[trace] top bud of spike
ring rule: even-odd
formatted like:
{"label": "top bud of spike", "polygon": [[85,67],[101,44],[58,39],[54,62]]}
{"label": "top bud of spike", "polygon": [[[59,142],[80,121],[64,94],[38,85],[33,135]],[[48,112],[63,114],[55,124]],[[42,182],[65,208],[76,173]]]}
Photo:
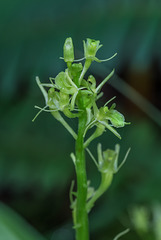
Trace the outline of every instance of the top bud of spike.
{"label": "top bud of spike", "polygon": [[72,63],[74,60],[74,49],[73,42],[71,37],[67,38],[65,41],[63,51],[64,49],[64,61],[67,63]]}

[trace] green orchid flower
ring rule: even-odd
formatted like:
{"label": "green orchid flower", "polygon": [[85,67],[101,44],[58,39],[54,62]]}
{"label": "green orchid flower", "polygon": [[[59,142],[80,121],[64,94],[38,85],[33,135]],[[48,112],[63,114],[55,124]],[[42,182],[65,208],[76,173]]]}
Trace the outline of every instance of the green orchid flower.
{"label": "green orchid flower", "polygon": [[115,150],[109,149],[102,151],[102,147],[100,143],[99,143],[97,147],[98,157],[98,161],[96,161],[96,160],[90,152],[89,152],[96,165],[98,169],[101,173],[101,182],[98,188],[95,192],[92,193],[91,199],[87,202],[86,207],[88,212],[91,210],[94,205],[94,204],[96,201],[109,187],[110,186],[113,179],[113,175],[118,172],[121,167],[122,167],[126,160],[130,151],[130,149],[129,148],[123,160],[119,166],[118,165],[118,160],[120,148],[121,147],[117,144],[116,143]]}
{"label": "green orchid flower", "polygon": [[84,51],[84,55],[86,59],[89,59],[93,61],[98,61],[98,60],[95,56],[97,52],[103,45],[100,45],[100,41],[87,38],[87,39],[86,43],[85,41],[83,41]]}

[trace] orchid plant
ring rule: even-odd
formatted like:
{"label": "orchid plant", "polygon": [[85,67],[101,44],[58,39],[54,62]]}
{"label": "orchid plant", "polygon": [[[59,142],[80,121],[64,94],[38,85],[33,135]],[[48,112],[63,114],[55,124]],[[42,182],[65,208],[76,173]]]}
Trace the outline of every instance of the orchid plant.
{"label": "orchid plant", "polygon": [[[45,99],[45,105],[43,108],[35,106],[39,111],[33,120],[33,122],[42,111],[50,112],[56,120],[62,124],[72,136],[75,140],[75,152],[71,153],[71,158],[74,164],[76,172],[76,191],[74,191],[74,181],[72,182],[70,192],[70,198],[74,227],[76,234],[76,240],[89,240],[89,233],[88,214],[92,209],[96,201],[110,186],[114,175],[124,163],[130,150],[128,150],[122,163],[118,166],[118,160],[120,147],[117,143],[114,150],[108,149],[103,151],[100,142],[97,147],[98,157],[97,161],[88,147],[91,142],[103,134],[107,130],[111,131],[115,136],[121,139],[120,135],[116,129],[124,126],[127,124],[124,117],[120,112],[116,110],[116,105],[114,102],[110,107],[109,104],[115,97],[106,102],[103,107],[98,108],[97,102],[103,94],[101,91],[104,84],[114,75],[114,69],[98,86],[94,76],[90,75],[85,79],[85,75],[90,66],[93,61],[99,62],[107,61],[113,58],[116,54],[109,58],[104,60],[99,60],[96,56],[97,51],[101,48],[100,41],[98,41],[87,38],[86,42],[83,40],[84,52],[84,58],[75,61],[74,54],[74,50],[72,38],[68,37],[65,41],[63,50],[64,54],[63,59],[67,65],[66,69],[58,74],[55,78],[50,78],[50,83],[41,83],[38,76],[36,77],[36,81]],[[91,187],[87,178],[85,152],[89,153],[101,175],[101,181],[97,190]],[[78,118],[78,129],[77,134],[73,129],[66,121],[65,118]],[[89,129],[94,129],[92,134],[88,137],[86,137]],[[121,236],[128,231],[124,231],[115,237],[115,240]],[[84,65],[80,62],[84,60]]]}

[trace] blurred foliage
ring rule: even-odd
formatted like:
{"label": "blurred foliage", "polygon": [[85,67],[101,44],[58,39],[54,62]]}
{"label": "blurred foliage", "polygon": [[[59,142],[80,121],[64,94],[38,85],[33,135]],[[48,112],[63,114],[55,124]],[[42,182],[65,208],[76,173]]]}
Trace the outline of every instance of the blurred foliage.
{"label": "blurred foliage", "polygon": [[34,240],[46,240],[28,224],[19,216],[14,212],[11,209],[7,208],[4,204],[0,203],[0,229],[1,239],[6,240],[12,239],[13,240],[29,240],[27,239]]}
{"label": "blurred foliage", "polygon": [[[123,216],[131,206],[139,204],[147,206],[157,201],[160,205],[161,200],[160,185],[161,158],[160,137],[160,114],[131,92],[124,84],[126,82],[139,91],[141,95],[161,109],[161,58],[160,43],[161,35],[160,26],[161,18],[159,1],[113,1],[97,1],[93,0],[85,1],[78,1],[70,0],[66,2],[61,0],[57,1],[33,1],[7,0],[0,3],[0,28],[1,32],[0,45],[0,175],[0,201],[8,205],[25,218],[28,222],[49,239],[65,240],[72,240],[73,235],[68,193],[70,186],[71,180],[75,178],[73,165],[69,155],[73,148],[74,141],[64,129],[49,114],[44,113],[33,123],[31,122],[36,112],[34,104],[43,106],[41,95],[35,83],[35,76],[39,75],[41,80],[46,81],[49,76],[55,77],[58,72],[64,69],[64,62],[58,58],[62,55],[62,46],[66,37],[71,36],[75,45],[77,58],[82,57],[82,40],[88,37],[101,40],[104,46],[98,57],[102,59],[116,52],[119,54],[114,59],[106,64],[102,70],[93,65],[94,74],[97,78],[99,83],[115,66],[117,75],[123,78],[122,82],[113,78],[108,86],[104,88],[105,94],[101,101],[105,102],[116,94],[118,107],[126,116],[126,120],[132,122],[131,126],[119,131],[122,136],[120,161],[128,148],[132,149],[125,165],[114,179],[109,191],[99,200],[90,216],[91,239],[110,240],[120,232],[130,226],[123,221]],[[17,222],[25,234],[26,223],[20,223],[17,217],[13,217],[13,213],[1,205],[0,209],[1,223],[8,219],[4,226],[7,231],[11,231],[9,222],[13,221],[17,230]],[[94,164],[87,154],[87,161],[88,175],[94,185],[98,185],[99,177],[96,173]],[[117,140],[110,132],[100,137],[104,149],[108,147],[113,148]],[[123,239],[137,239],[137,235],[132,229]],[[91,147],[96,153],[96,142]],[[70,121],[69,124],[76,126],[75,121]],[[156,119],[157,121],[151,121],[151,116]],[[120,92],[115,87],[119,85]],[[139,109],[146,110],[144,114]],[[136,102],[138,107],[134,107]],[[130,102],[127,97],[131,98]],[[28,239],[32,239],[31,235]]]}
{"label": "blurred foliage", "polygon": [[159,203],[154,203],[153,206],[134,206],[130,208],[129,214],[131,222],[131,228],[133,228],[136,232],[138,236],[136,237],[140,239],[155,240],[160,240],[161,238],[161,207]]}

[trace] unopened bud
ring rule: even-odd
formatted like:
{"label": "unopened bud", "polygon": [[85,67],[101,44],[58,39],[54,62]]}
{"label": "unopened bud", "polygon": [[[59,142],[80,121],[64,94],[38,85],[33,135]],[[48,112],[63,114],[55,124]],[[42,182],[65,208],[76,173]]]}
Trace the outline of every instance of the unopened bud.
{"label": "unopened bud", "polygon": [[73,42],[71,37],[70,37],[66,39],[64,45],[64,61],[68,63],[68,62],[71,63],[74,61],[74,49]]}

